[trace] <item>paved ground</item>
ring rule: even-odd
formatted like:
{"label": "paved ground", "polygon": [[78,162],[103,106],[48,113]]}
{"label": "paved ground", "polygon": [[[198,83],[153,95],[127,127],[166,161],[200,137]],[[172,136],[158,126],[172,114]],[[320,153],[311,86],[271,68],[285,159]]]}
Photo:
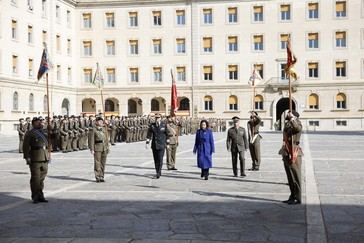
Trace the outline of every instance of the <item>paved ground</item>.
{"label": "paved ground", "polygon": [[[0,146],[0,242],[178,242],[317,242],[364,242],[364,133],[327,133],[305,134],[302,139],[305,158],[303,166],[303,184],[305,193],[305,205],[290,206],[280,202],[287,199],[289,192],[282,163],[277,153],[281,143],[281,133],[264,133],[261,172],[247,172],[248,176],[244,179],[232,177],[231,164],[229,156],[225,149],[225,134],[218,132],[215,136],[217,153],[213,157],[214,166],[209,181],[201,180],[192,151],[193,136],[181,136],[177,162],[178,172],[163,171],[162,179],[156,180],[150,179],[154,173],[151,151],[145,149],[144,143],[122,144],[113,147],[108,160],[106,183],[98,184],[94,183],[92,157],[88,151],[65,154],[55,154],[49,169],[45,192],[50,203],[33,205],[29,199],[29,173],[24,161],[15,150],[17,146],[16,137],[1,137]],[[247,157],[247,167],[250,167],[251,160]]]}

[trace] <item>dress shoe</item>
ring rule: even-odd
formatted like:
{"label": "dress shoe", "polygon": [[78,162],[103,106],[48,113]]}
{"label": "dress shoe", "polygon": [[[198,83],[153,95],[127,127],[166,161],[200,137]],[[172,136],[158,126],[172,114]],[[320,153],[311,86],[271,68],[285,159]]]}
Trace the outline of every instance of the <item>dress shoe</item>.
{"label": "dress shoe", "polygon": [[208,176],[205,176],[204,180],[208,180]]}
{"label": "dress shoe", "polygon": [[237,175],[233,175],[233,177],[239,177]]}
{"label": "dress shoe", "polygon": [[39,202],[44,203],[48,203],[48,200],[44,199],[46,198],[43,198],[39,199]]}
{"label": "dress shoe", "polygon": [[246,175],[247,174],[243,173],[242,172],[241,177],[246,177]]}
{"label": "dress shoe", "polygon": [[39,200],[33,200],[33,204],[36,204],[40,202]]}
{"label": "dress shoe", "polygon": [[170,169],[172,170],[176,170],[174,171],[178,170],[178,169],[174,167],[175,168]]}
{"label": "dress shoe", "polygon": [[256,170],[254,169],[256,168],[250,168],[247,170],[252,171]]}
{"label": "dress shoe", "polygon": [[290,205],[294,205],[299,204],[301,203],[297,200],[291,199],[293,200],[289,200],[287,203]]}
{"label": "dress shoe", "polygon": [[283,203],[287,203],[293,200],[289,198],[289,199],[282,201]]}
{"label": "dress shoe", "polygon": [[96,183],[99,183],[100,181],[100,179],[96,179]]}
{"label": "dress shoe", "polygon": [[101,180],[100,178],[100,182],[104,182],[106,181],[102,178]]}

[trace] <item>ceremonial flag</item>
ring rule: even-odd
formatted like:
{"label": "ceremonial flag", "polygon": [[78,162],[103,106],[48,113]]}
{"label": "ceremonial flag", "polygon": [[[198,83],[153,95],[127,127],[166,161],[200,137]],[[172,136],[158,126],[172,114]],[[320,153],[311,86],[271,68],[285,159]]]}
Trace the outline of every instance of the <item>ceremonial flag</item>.
{"label": "ceremonial flag", "polygon": [[42,78],[44,74],[48,72],[51,67],[51,65],[49,59],[48,52],[46,47],[44,47],[41,59],[40,66],[38,71],[37,78],[38,81]]}
{"label": "ceremonial flag", "polygon": [[294,70],[294,66],[297,61],[297,59],[295,55],[293,54],[291,46],[291,41],[290,36],[287,41],[287,63],[285,69],[286,75],[291,77],[295,80],[299,79],[295,69]]}
{"label": "ceremonial flag", "polygon": [[173,71],[171,70],[172,83],[171,92],[171,114],[173,114],[173,116],[178,109],[178,101],[177,92],[176,83],[173,75]]}
{"label": "ceremonial flag", "polygon": [[250,86],[254,87],[256,86],[256,82],[255,81],[256,79],[261,80],[262,80],[262,78],[259,73],[255,68],[254,66],[254,70],[253,68],[252,74],[249,79],[249,82],[248,82]]}
{"label": "ceremonial flag", "polygon": [[98,87],[98,88],[102,88],[104,84],[104,80],[99,66],[99,63],[97,63],[97,66],[96,71],[94,77],[91,81],[91,85],[92,84]]}

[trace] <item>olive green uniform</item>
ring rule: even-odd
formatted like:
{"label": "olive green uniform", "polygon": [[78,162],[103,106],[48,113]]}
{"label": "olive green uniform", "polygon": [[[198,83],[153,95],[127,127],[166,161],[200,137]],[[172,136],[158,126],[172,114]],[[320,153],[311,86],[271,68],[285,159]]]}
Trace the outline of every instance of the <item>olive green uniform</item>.
{"label": "olive green uniform", "polygon": [[95,152],[94,153],[94,169],[95,177],[97,181],[105,179],[104,178],[104,174],[107,156],[109,151],[109,145],[107,133],[107,128],[98,126],[96,126],[96,127],[92,129],[92,133],[89,139],[90,139],[89,144],[90,142],[90,150]]}
{"label": "olive green uniform", "polygon": [[175,169],[176,157],[176,152],[178,145],[178,140],[179,126],[173,122],[169,122],[171,123],[168,123],[167,136],[169,140],[169,144],[166,148],[167,158],[167,169]]}
{"label": "olive green uniform", "polygon": [[247,124],[248,136],[249,144],[249,148],[252,161],[252,170],[259,170],[260,165],[261,161],[260,142],[261,136],[259,133],[260,123],[261,125],[261,119],[259,116],[255,116],[255,118],[249,120]]}

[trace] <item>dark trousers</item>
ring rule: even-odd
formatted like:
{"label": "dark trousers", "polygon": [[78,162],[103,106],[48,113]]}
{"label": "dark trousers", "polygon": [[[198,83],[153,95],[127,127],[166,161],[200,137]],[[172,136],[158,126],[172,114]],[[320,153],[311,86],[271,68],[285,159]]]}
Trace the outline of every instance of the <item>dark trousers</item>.
{"label": "dark trousers", "polygon": [[232,164],[233,172],[234,176],[237,176],[238,172],[237,165],[238,156],[239,157],[240,165],[240,173],[241,175],[245,174],[245,166],[244,151],[240,151],[240,152],[237,150],[233,150],[235,151],[231,151],[232,160]]}
{"label": "dark trousers", "polygon": [[260,151],[260,141],[256,141],[255,143],[249,143],[249,148],[252,161],[252,168],[255,169],[259,169],[261,160]]}
{"label": "dark trousers", "polygon": [[163,159],[165,151],[165,149],[157,150],[159,149],[152,149],[153,153],[153,155],[155,166],[156,174],[160,176],[161,174],[161,172],[163,164]]}
{"label": "dark trousers", "polygon": [[297,160],[295,163],[291,164],[289,162],[289,158],[285,156],[283,158],[285,171],[286,173],[289,186],[290,190],[290,194],[289,199],[295,199],[301,202],[301,156],[298,156]]}
{"label": "dark trousers", "polygon": [[201,169],[201,177],[208,177],[209,175],[209,168],[205,169]]}

